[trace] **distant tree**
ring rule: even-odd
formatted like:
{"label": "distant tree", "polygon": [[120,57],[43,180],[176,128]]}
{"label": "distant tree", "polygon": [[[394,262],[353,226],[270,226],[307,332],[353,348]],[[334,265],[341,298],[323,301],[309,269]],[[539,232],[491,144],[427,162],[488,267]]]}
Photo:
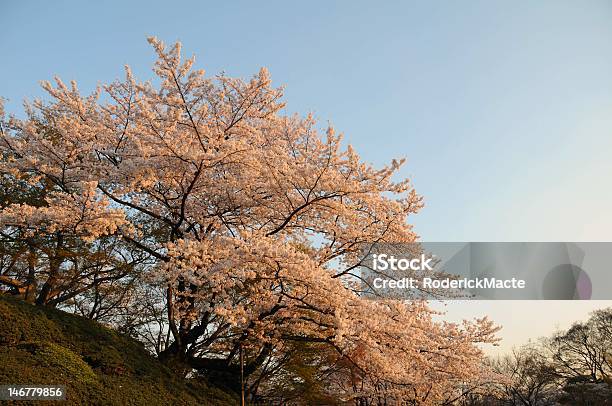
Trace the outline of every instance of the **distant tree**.
{"label": "distant tree", "polygon": [[612,309],[596,311],[588,321],[575,323],[566,331],[555,334],[550,340],[549,344],[557,374],[562,377],[569,378],[579,377],[588,379],[592,383],[603,382],[610,379],[612,372],[611,358],[612,354],[612,341],[609,334],[610,324],[612,320]]}
{"label": "distant tree", "polygon": [[467,396],[462,399],[461,404],[473,406],[480,405],[522,405],[526,406],[567,405],[591,405],[595,406],[612,404],[612,383],[610,379],[612,354],[612,308],[595,310],[587,321],[574,323],[568,330],[555,333],[552,337],[542,339],[524,346],[503,357],[491,360],[492,369],[505,378],[486,386],[474,395]]}
{"label": "distant tree", "polygon": [[567,331],[555,334],[549,341],[549,346],[556,374],[565,379],[564,390],[566,394],[565,399],[571,403],[590,404],[596,405],[612,403],[612,307],[595,311],[587,321],[574,323]]}
{"label": "distant tree", "polygon": [[508,378],[507,382],[502,386],[505,393],[506,404],[530,406],[547,405],[554,405],[558,398],[561,381],[557,375],[550,359],[540,343],[533,343],[514,350],[494,363],[494,370]]}

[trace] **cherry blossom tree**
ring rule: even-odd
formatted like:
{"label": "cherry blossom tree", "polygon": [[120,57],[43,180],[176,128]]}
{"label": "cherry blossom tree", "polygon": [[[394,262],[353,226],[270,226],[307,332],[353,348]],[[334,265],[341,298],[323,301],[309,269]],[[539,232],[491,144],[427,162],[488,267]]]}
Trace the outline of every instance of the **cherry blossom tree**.
{"label": "cherry blossom tree", "polygon": [[496,329],[487,318],[459,324],[439,322],[423,301],[372,300],[359,295],[360,270],[367,247],[374,243],[412,243],[418,239],[406,219],[422,207],[422,200],[407,180],[393,181],[403,160],[378,169],[364,162],[330,127],[321,135],[314,118],[283,115],[282,89],[273,88],[266,69],[247,81],[220,75],[208,79],[201,70],[193,70],[194,58],[182,60],[180,42],[168,48],[158,39],[149,39],[159,58],[154,66],[155,82],[138,82],[127,67],[125,79],[100,87],[90,96],[82,96],[74,82],[42,83],[52,101],[28,104],[27,119],[3,118],[1,130],[2,172],[34,186],[50,184],[41,204],[13,203],[1,208],[0,226],[24,236],[66,234],[90,244],[113,236],[153,261],[145,276],[152,282],[165,285],[167,320],[172,341],[159,356],[167,362],[208,373],[220,372],[236,379],[240,376],[239,354],[244,354],[243,374],[253,378],[270,359],[279,359],[295,342],[316,343],[332,350],[348,364],[360,384],[344,382],[350,389],[338,395],[353,399],[383,389],[425,405],[446,398],[455,382],[465,382],[481,374],[482,351],[477,344],[494,342]]}
{"label": "cherry blossom tree", "polygon": [[[109,286],[120,283],[125,286],[123,279],[132,279],[148,256],[137,250],[110,234],[97,239],[81,238],[78,233],[88,224],[78,222],[62,227],[53,221],[64,214],[60,208],[51,209],[47,206],[49,201],[58,198],[55,194],[58,190],[55,185],[43,179],[34,181],[24,173],[17,177],[4,172],[0,184],[0,204],[5,222],[0,230],[0,291],[13,293],[22,297],[26,300],[53,307],[71,302],[84,293],[92,290],[97,292],[106,291]],[[36,223],[46,216],[46,224]]]}

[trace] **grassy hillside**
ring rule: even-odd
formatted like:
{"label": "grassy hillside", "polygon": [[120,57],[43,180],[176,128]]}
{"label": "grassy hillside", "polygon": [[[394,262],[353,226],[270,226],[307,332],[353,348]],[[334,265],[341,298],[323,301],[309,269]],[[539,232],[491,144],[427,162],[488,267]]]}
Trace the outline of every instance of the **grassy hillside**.
{"label": "grassy hillside", "polygon": [[[38,307],[0,295],[0,384],[59,384],[66,385],[67,402],[60,403],[78,405],[89,404],[102,405],[234,405],[238,402],[235,398],[215,388],[207,387],[204,383],[182,380],[154,358],[137,342],[90,320],[57,310]],[[28,404],[28,401],[14,404]]]}

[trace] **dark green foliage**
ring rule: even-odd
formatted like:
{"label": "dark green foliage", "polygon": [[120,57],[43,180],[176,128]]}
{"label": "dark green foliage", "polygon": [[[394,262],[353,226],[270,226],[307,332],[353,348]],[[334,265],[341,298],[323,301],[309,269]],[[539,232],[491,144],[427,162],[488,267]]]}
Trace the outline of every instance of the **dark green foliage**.
{"label": "dark green foliage", "polygon": [[[0,384],[61,384],[67,386],[67,405],[237,405],[237,398],[218,389],[209,387],[204,383],[179,377],[153,357],[137,342],[93,321],[57,310],[32,305],[0,295]],[[14,404],[28,404],[28,401]]]}

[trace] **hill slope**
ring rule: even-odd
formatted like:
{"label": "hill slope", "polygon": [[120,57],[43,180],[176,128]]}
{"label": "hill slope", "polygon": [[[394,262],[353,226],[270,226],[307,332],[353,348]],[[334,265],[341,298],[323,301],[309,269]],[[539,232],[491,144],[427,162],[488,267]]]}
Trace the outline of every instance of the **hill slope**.
{"label": "hill slope", "polygon": [[67,404],[124,405],[235,405],[237,400],[223,391],[208,387],[204,383],[182,380],[152,356],[137,342],[93,321],[57,310],[35,306],[0,295],[0,384],[57,384],[66,385]]}

